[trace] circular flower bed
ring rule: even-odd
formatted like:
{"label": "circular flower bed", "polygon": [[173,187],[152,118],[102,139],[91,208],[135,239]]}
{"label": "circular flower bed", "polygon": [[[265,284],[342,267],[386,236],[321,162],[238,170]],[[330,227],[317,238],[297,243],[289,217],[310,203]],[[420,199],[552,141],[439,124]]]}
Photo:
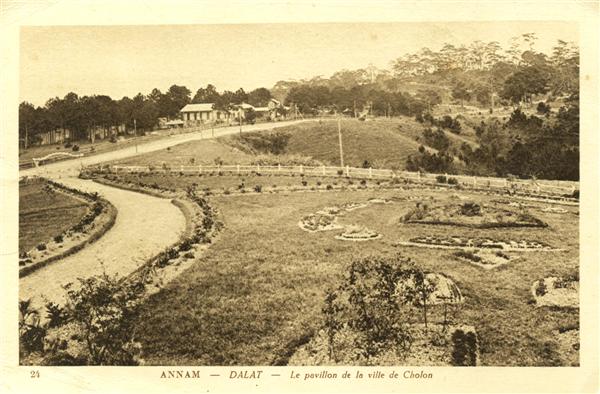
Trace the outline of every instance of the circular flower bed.
{"label": "circular flower bed", "polygon": [[298,224],[301,229],[310,232],[329,231],[343,228],[344,227],[337,223],[337,217],[333,215],[327,214],[311,214],[304,217],[300,220]]}
{"label": "circular flower bed", "polygon": [[345,231],[341,234],[334,237],[339,240],[354,241],[366,241],[371,240],[378,239],[382,237],[382,235],[374,231],[362,226],[354,225],[346,226]]}

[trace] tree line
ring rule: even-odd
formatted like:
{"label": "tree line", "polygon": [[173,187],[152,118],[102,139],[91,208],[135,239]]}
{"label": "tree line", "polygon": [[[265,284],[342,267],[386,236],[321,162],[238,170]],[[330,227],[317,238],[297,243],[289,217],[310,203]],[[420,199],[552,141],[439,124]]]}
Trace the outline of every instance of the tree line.
{"label": "tree line", "polygon": [[59,130],[69,130],[73,141],[92,139],[99,130],[106,136],[113,134],[115,129],[135,130],[141,133],[155,128],[159,122],[159,118],[173,119],[178,117],[180,109],[190,103],[214,103],[216,109],[229,109],[231,105],[247,102],[255,106],[266,106],[271,97],[270,91],[265,88],[258,88],[247,93],[241,88],[234,92],[226,91],[219,93],[215,87],[209,84],[204,88],[199,88],[192,98],[190,90],[185,86],[173,85],[164,93],[155,88],[147,96],[139,93],[132,98],[126,97],[116,100],[106,95],[79,96],[71,91],[62,98],[56,97],[49,99],[44,106],[35,106],[27,101],[19,104],[19,139],[29,145],[41,142],[41,134]]}
{"label": "tree line", "polygon": [[504,48],[496,41],[489,42],[475,41],[468,45],[456,46],[446,43],[437,52],[425,47],[415,53],[409,53],[392,61],[390,70],[371,67],[354,70],[342,70],[326,78],[319,76],[307,80],[277,82],[271,91],[278,99],[296,103],[302,112],[312,112],[321,108],[333,107],[340,110],[360,108],[372,102],[375,114],[402,113],[394,103],[400,102],[399,92],[414,91],[413,99],[422,107],[429,108],[446,100],[454,100],[462,104],[469,102],[493,109],[494,105],[517,105],[531,102],[533,95],[548,94],[553,98],[569,96],[579,92],[579,49],[575,44],[561,40],[553,47],[551,55],[540,52],[534,48],[537,38],[534,32],[511,38],[509,48]]}

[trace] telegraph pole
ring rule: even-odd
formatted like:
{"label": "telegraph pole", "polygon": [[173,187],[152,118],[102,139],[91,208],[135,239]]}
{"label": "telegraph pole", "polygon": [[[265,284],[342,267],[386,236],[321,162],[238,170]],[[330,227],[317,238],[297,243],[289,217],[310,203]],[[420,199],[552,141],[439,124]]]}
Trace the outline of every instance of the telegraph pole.
{"label": "telegraph pole", "polygon": [[135,117],[134,119],[134,135],[135,147],[136,153],[138,153],[137,138],[137,123]]}
{"label": "telegraph pole", "polygon": [[341,118],[338,114],[338,133],[339,139],[340,159],[340,163],[342,170],[344,166],[343,153],[342,139],[341,128]]}
{"label": "telegraph pole", "polygon": [[242,126],[241,113],[242,109],[240,108],[238,111],[239,126],[240,130],[240,137],[242,133]]}

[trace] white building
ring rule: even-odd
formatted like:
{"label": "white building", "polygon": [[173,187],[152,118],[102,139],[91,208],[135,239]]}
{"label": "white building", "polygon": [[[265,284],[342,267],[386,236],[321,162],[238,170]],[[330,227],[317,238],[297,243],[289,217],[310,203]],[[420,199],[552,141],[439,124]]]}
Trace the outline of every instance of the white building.
{"label": "white building", "polygon": [[225,122],[230,119],[231,115],[228,111],[214,109],[214,103],[203,103],[199,104],[188,104],[180,110],[182,120],[187,127],[204,123],[217,122]]}

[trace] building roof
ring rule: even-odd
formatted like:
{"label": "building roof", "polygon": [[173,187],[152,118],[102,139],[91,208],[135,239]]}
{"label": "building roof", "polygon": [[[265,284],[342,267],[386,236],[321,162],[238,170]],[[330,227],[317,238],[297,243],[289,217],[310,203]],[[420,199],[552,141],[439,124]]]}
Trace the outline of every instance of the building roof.
{"label": "building roof", "polygon": [[179,125],[184,124],[184,121],[180,120],[173,120],[165,122],[165,125]]}
{"label": "building roof", "polygon": [[267,107],[256,107],[253,109],[257,112],[268,112],[269,110],[269,108]]}
{"label": "building roof", "polygon": [[202,103],[200,104],[188,104],[179,111],[181,112],[209,112],[213,110],[214,103]]}
{"label": "building roof", "polygon": [[234,107],[239,108],[246,110],[251,109],[255,109],[255,107],[249,104],[245,103],[240,103],[242,104],[237,104],[233,105]]}

